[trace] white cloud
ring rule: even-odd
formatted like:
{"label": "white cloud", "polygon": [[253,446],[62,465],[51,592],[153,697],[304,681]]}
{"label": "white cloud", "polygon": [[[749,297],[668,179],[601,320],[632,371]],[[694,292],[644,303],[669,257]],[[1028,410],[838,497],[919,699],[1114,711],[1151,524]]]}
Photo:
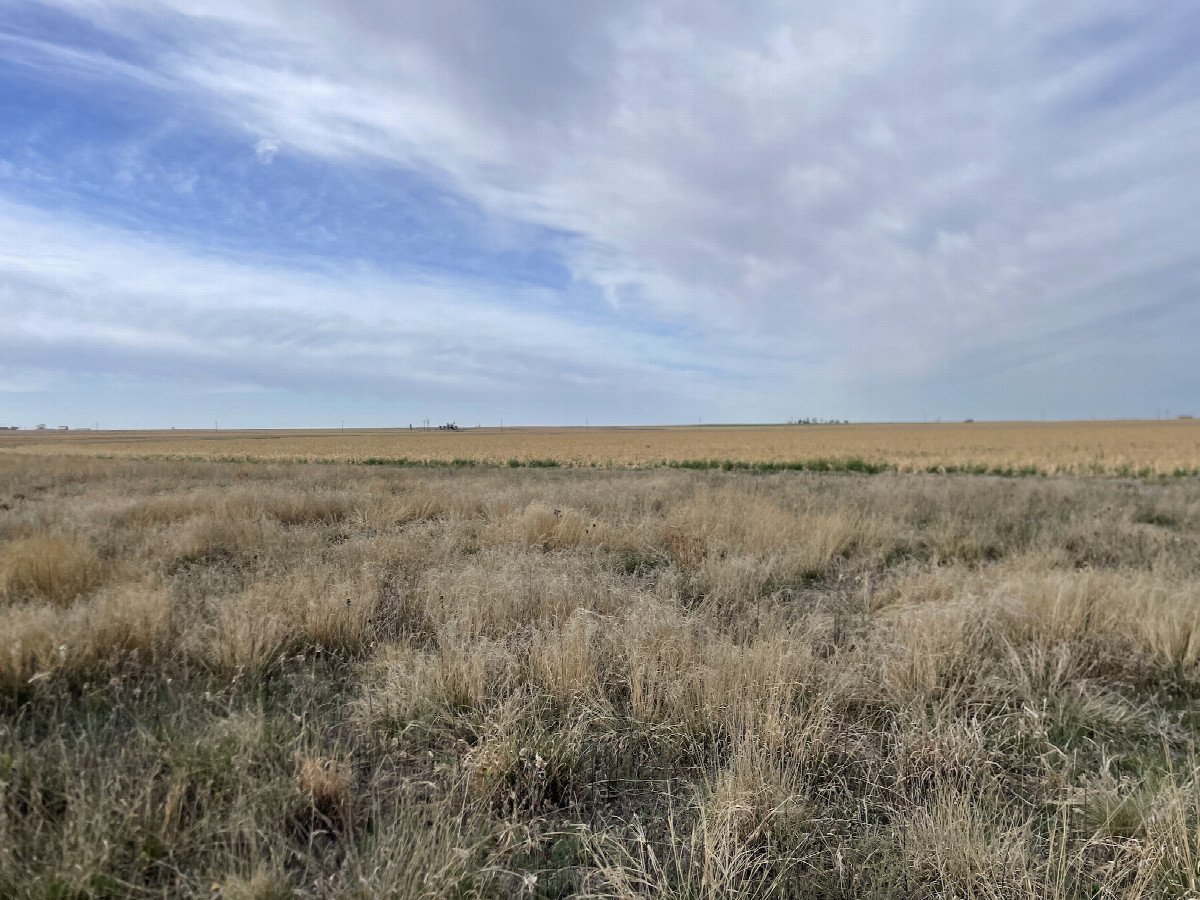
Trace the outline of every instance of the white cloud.
{"label": "white cloud", "polygon": [[270,165],[280,151],[281,145],[279,141],[271,138],[262,138],[254,146],[255,155],[259,163],[265,165]]}
{"label": "white cloud", "polygon": [[[668,321],[709,341],[723,370],[762,383],[755,359],[782,379],[776,393],[813,394],[861,414],[879,414],[866,396],[883,381],[929,395],[970,377],[980,397],[1012,406],[1027,388],[1011,379],[1014,366],[1052,383],[1077,364],[1100,384],[1114,368],[1156,390],[1178,390],[1182,360],[1161,316],[1193,317],[1197,271],[1191,190],[1200,151],[1200,73],[1192,49],[1200,23],[1187,7],[1164,3],[1007,4],[769,3],[442,4],[215,2],[69,4],[103,28],[145,39],[149,23],[176,41],[140,78],[186,97],[251,137],[269,133],[254,149],[268,163],[282,145],[338,163],[368,160],[414,169],[502,216],[574,234],[562,247],[574,277],[600,285],[624,320]],[[1151,332],[1138,348],[1122,343],[1122,332],[1137,319]],[[100,71],[90,56],[73,64]]]}
{"label": "white cloud", "polygon": [[621,407],[630,397],[665,410],[675,398],[697,391],[719,403],[735,402],[705,347],[645,333],[571,322],[552,312],[538,290],[498,287],[463,279],[403,279],[361,268],[353,277],[225,261],[181,251],[161,242],[46,215],[30,208],[0,202],[0,314],[7,325],[0,339],[0,358],[28,372],[55,371],[71,380],[127,376],[165,384],[218,384],[223,390],[256,388],[406,398],[437,398],[453,409],[476,397],[475,413],[488,405],[520,404],[545,411],[545,422],[567,413],[575,402],[615,421],[640,419],[638,409]]}

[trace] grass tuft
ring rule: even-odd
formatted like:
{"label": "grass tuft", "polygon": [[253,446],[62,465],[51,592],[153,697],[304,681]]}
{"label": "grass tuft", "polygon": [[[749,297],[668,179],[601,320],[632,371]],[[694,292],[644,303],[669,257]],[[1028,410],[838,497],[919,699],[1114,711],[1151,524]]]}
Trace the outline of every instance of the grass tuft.
{"label": "grass tuft", "polygon": [[41,534],[16,540],[4,547],[0,559],[0,594],[12,600],[24,598],[37,598],[61,605],[66,605],[97,588],[104,579],[105,567],[95,551],[80,539],[64,537],[52,534]]}

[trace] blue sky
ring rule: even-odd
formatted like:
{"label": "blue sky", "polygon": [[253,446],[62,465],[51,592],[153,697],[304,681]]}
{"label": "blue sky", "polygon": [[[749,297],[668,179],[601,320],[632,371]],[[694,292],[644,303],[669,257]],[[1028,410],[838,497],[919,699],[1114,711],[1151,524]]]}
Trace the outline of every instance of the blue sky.
{"label": "blue sky", "polygon": [[1200,224],[1200,6],[1176,3],[875,3],[444,3],[122,2],[0,3],[0,357],[0,416],[12,423],[115,427],[408,425],[421,419],[542,424],[776,421],[806,416],[877,420],[1117,417],[1200,412]]}

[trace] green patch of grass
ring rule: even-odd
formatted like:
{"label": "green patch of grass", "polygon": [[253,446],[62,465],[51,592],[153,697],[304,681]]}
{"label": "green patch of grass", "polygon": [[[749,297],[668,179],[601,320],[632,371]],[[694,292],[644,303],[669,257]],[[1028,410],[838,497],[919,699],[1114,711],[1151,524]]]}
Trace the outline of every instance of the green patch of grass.
{"label": "green patch of grass", "polygon": [[662,554],[654,553],[640,553],[629,551],[621,554],[621,568],[625,575],[639,575],[666,566],[668,561]]}
{"label": "green patch of grass", "polygon": [[719,469],[721,466],[721,461],[713,459],[695,459],[691,460],[673,460],[668,462],[667,466],[671,468],[697,470]]}
{"label": "green patch of grass", "polygon": [[893,470],[894,466],[883,463],[873,463],[858,457],[844,458],[813,458],[804,460],[782,461],[761,461],[702,459],[664,461],[661,465],[669,468],[699,470],[745,471],[766,473],[792,471],[802,471],[828,473],[833,472],[843,472],[869,474],[877,474]]}

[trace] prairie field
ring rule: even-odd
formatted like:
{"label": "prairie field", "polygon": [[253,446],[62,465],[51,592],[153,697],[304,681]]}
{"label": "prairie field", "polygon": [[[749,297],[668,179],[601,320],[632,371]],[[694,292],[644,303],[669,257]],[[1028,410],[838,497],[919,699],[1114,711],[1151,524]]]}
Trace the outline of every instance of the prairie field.
{"label": "prairie field", "polygon": [[[1183,422],[1129,426],[688,429],[630,432],[237,436],[221,439],[67,435],[6,437],[0,460],[0,898],[391,898],[1185,898],[1200,895],[1200,479],[930,474],[936,461],[1086,471],[1099,460],[1162,472],[1196,465],[1196,426]],[[891,462],[891,471],[780,471],[640,466],[651,460],[856,458]],[[360,465],[270,461],[275,457],[509,460],[603,461],[587,467]],[[258,462],[131,458],[210,455]]]}
{"label": "prairie field", "polygon": [[733,467],[895,470],[906,472],[966,472],[1000,474],[1068,474],[1134,476],[1200,475],[1200,419],[1149,421],[790,426],[730,426],[635,428],[484,428],[456,431],[394,429],[337,431],[0,432],[0,452],[198,460],[348,462],[403,465],[438,463],[578,467]]}

